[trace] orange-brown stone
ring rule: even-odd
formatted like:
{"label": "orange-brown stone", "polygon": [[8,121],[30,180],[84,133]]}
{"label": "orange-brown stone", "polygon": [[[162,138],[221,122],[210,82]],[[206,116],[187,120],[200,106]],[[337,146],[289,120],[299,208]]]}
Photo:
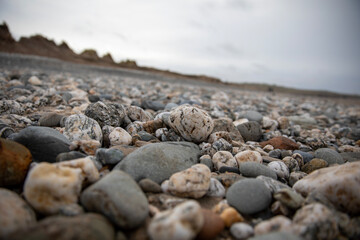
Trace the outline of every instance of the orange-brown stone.
{"label": "orange-brown stone", "polygon": [[261,147],[265,147],[267,145],[272,145],[275,149],[294,150],[299,149],[299,145],[290,139],[282,136],[278,136],[280,137],[275,137],[267,141],[262,142],[260,143]]}
{"label": "orange-brown stone", "polygon": [[206,209],[202,209],[202,213],[204,218],[204,224],[198,235],[196,239],[199,240],[208,240],[213,239],[221,232],[222,232],[225,227],[225,226],[224,222],[221,217],[210,210]]}

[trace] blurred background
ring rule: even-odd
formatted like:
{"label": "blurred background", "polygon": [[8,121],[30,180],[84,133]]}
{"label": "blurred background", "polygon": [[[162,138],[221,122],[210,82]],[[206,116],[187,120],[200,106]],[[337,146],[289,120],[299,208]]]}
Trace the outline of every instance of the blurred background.
{"label": "blurred background", "polygon": [[186,0],[67,0],[56,1],[36,0],[0,0],[0,21],[7,23],[13,36],[17,40],[22,36],[40,34],[60,44],[64,40],[77,54],[88,48],[95,49],[101,56],[110,51],[114,60],[133,59],[141,66],[149,66],[189,74],[203,74],[219,78],[223,81],[240,83],[244,82],[273,84],[295,88],[332,91],[341,93],[360,94],[360,0]]}

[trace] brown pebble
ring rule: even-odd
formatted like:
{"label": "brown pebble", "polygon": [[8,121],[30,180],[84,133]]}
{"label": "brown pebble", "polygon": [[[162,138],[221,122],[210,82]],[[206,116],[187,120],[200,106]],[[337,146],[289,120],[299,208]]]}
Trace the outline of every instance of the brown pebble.
{"label": "brown pebble", "polygon": [[210,210],[204,209],[202,209],[202,213],[204,218],[204,224],[198,235],[196,239],[199,240],[204,240],[213,239],[221,232],[222,232],[225,227],[225,225],[223,219],[218,215],[214,213]]}
{"label": "brown pebble", "polygon": [[271,145],[276,149],[292,150],[296,150],[299,149],[299,145],[293,141],[288,138],[281,136],[277,137],[275,137],[269,140],[264,142],[260,142],[261,147],[264,147],[269,144],[270,145]]}

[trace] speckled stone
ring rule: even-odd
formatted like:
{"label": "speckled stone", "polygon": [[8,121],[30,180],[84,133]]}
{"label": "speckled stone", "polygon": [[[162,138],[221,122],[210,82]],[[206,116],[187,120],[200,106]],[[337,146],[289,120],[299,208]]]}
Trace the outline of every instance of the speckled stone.
{"label": "speckled stone", "polygon": [[173,239],[180,239],[187,240],[194,239],[196,235],[200,232],[203,226],[204,222],[204,218],[201,209],[200,205],[195,201],[191,200],[178,205],[173,209],[157,213],[152,220],[148,228],[148,233],[152,239],[162,240]]}
{"label": "speckled stone", "polygon": [[74,114],[76,115],[71,115],[66,118],[65,123],[65,129],[63,134],[71,141],[80,140],[96,140],[102,143],[103,137],[101,129],[98,123],[94,120],[82,114]]}
{"label": "speckled stone", "polygon": [[338,209],[354,214],[360,213],[360,191],[357,190],[360,183],[360,162],[354,162],[341,165],[324,168],[313,172],[302,179],[296,182],[293,188],[304,196],[308,195],[311,191],[316,191],[322,194],[330,200]]}
{"label": "speckled stone", "polygon": [[272,196],[270,191],[261,180],[255,179],[243,179],[233,184],[228,190],[226,194],[226,198],[229,204],[237,209],[240,213],[247,214],[253,214],[261,211],[265,209],[270,206]]}
{"label": "speckled stone", "polygon": [[200,198],[204,196],[207,192],[209,190],[210,184],[211,173],[208,167],[202,164],[197,164],[189,168],[180,172],[174,174],[170,177],[168,187],[168,191],[172,194],[176,196],[181,197]]}
{"label": "speckled stone", "polygon": [[289,218],[285,217],[280,215],[281,216],[276,216],[268,220],[260,222],[260,223],[256,225],[254,229],[255,235],[261,235],[269,233],[275,231],[290,231],[291,226],[292,222]]}
{"label": "speckled stone", "polygon": [[148,112],[137,106],[129,106],[128,109],[127,114],[128,112],[128,117],[133,121],[135,121],[146,122],[154,119],[151,113]]}
{"label": "speckled stone", "polygon": [[290,187],[285,184],[278,181],[272,178],[264,176],[263,177],[262,175],[255,178],[263,181],[266,186],[271,192],[273,194],[277,192],[282,189],[290,189]]}
{"label": "speckled stone", "polygon": [[244,141],[238,129],[236,128],[231,119],[227,118],[220,118],[218,119],[214,119],[214,126],[213,133],[221,131],[225,131],[228,132],[232,140],[237,141],[243,142]]}
{"label": "speckled stone", "polygon": [[281,161],[272,161],[274,162],[270,162],[267,166],[274,171],[275,171],[278,177],[278,178],[282,178],[287,179],[289,178],[289,170],[285,163]]}
{"label": "speckled stone", "polygon": [[223,185],[217,179],[213,178],[211,178],[210,181],[210,186],[206,194],[207,196],[216,197],[224,197],[226,191]]}
{"label": "speckled stone", "polygon": [[245,151],[240,152],[235,155],[235,158],[239,166],[243,163],[246,162],[253,162],[262,163],[263,161],[260,153],[256,151],[249,150],[245,150]]}
{"label": "speckled stone", "polygon": [[324,168],[328,166],[328,162],[322,159],[316,158],[313,159],[304,165],[301,169],[301,171],[305,172],[305,173],[309,174],[314,171],[319,169]]}
{"label": "speckled stone", "polygon": [[257,122],[253,121],[249,121],[251,122],[246,122],[238,125],[237,128],[245,142],[250,141],[258,141],[261,139],[262,135],[261,125]]}
{"label": "speckled stone", "polygon": [[212,162],[217,170],[219,170],[222,166],[237,167],[238,167],[238,165],[235,159],[231,153],[227,151],[219,151],[215,153],[212,158]]}
{"label": "speckled stone", "polygon": [[292,186],[298,181],[308,175],[308,174],[305,173],[300,171],[296,171],[298,172],[291,172],[290,174],[289,181],[289,185]]}
{"label": "speckled stone", "polygon": [[170,121],[169,123],[171,128],[186,140],[194,142],[201,142],[206,140],[211,133],[214,127],[214,124],[212,119],[207,112],[201,109],[187,105],[183,105],[176,108],[175,110],[171,111],[170,117]]}
{"label": "speckled stone", "polygon": [[98,102],[90,104],[88,106],[85,111],[86,116],[95,120],[98,122],[101,128],[106,125],[112,126],[115,127],[119,127],[123,124],[125,116],[126,116],[126,112],[125,108],[121,105],[117,105],[117,108],[115,105],[111,104],[105,104],[104,102],[98,101]]}
{"label": "speckled stone", "polygon": [[111,146],[122,145],[130,145],[132,141],[132,138],[130,134],[124,129],[120,127],[116,127],[110,132],[109,137],[110,144]]}
{"label": "speckled stone", "polygon": [[242,240],[247,239],[252,236],[254,235],[254,231],[253,227],[246,223],[235,223],[231,226],[230,231],[230,232],[233,237],[238,240]]}

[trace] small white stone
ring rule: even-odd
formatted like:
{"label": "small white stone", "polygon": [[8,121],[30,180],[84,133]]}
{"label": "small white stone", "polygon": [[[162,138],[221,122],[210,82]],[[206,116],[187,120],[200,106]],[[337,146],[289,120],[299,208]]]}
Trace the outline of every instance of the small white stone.
{"label": "small white stone", "polygon": [[126,130],[120,127],[117,127],[113,129],[113,130],[109,135],[110,144],[111,146],[122,145],[130,145],[132,141],[132,137],[131,136]]}
{"label": "small white stone", "polygon": [[54,164],[63,167],[68,167],[76,169],[81,169],[81,173],[84,178],[84,180],[90,183],[93,183],[99,180],[99,173],[93,161],[88,157],[84,158],[81,158],[68,161],[64,161]]}
{"label": "small white stone", "polygon": [[240,152],[235,155],[235,158],[239,166],[243,162],[253,162],[262,163],[263,161],[260,153],[256,151],[249,150],[245,150],[245,151]]}
{"label": "small white stone", "polygon": [[241,118],[243,119],[239,119],[233,122],[233,123],[235,126],[236,127],[241,124],[248,122],[249,122],[249,120],[245,118]]}
{"label": "small white stone", "polygon": [[230,232],[233,237],[238,240],[242,240],[246,239],[250,237],[254,234],[254,229],[249,224],[243,223],[234,223],[230,228]]}
{"label": "small white stone", "polygon": [[148,229],[148,233],[152,239],[161,240],[176,239],[187,240],[194,239],[199,232],[202,228],[204,223],[203,215],[201,211],[201,207],[196,201],[190,200],[178,205],[173,209],[157,213],[154,217],[149,225]]}
{"label": "small white stone", "polygon": [[211,173],[209,169],[206,165],[202,164],[197,164],[183,171],[174,174],[170,177],[168,187],[168,191],[172,194],[176,196],[183,197],[200,198],[204,196],[207,192],[210,186]]}
{"label": "small white stone", "polygon": [[35,76],[31,76],[28,80],[28,82],[32,85],[42,85],[42,81],[37,77]]}
{"label": "small white stone", "polygon": [[88,117],[82,114],[75,114],[67,117],[65,121],[65,129],[63,134],[72,142],[72,141],[81,140],[96,140],[102,143],[103,137],[101,129],[99,124],[95,120]]}
{"label": "small white stone", "polygon": [[272,161],[274,162],[270,162],[268,165],[269,168],[276,172],[277,176],[280,178],[288,179],[289,177],[289,170],[285,163],[281,161]]}
{"label": "small white stone", "polygon": [[211,133],[214,127],[214,123],[212,119],[207,112],[201,109],[192,106],[186,105],[182,105],[171,111],[169,124],[172,129],[186,140],[194,142],[200,142],[205,141]]}
{"label": "small white stone", "polygon": [[262,124],[264,129],[270,129],[272,131],[276,130],[278,126],[278,122],[275,120],[271,119],[268,117],[264,116],[263,119]]}
{"label": "small white stone", "polygon": [[273,146],[268,144],[269,145],[264,146],[263,150],[266,152],[269,152],[275,149],[274,148]]}
{"label": "small white stone", "polygon": [[169,180],[166,180],[162,182],[161,187],[161,188],[164,193],[168,193],[169,191]]}
{"label": "small white stone", "polygon": [[226,191],[224,187],[219,180],[215,179],[216,178],[211,178],[210,181],[210,186],[208,191],[206,195],[208,196],[215,197],[224,197],[226,193]]}
{"label": "small white stone", "polygon": [[231,153],[227,151],[219,151],[215,153],[212,158],[212,161],[216,169],[218,170],[223,166],[234,167],[238,167],[238,165],[235,159]]}
{"label": "small white stone", "polygon": [[289,231],[290,228],[292,223],[290,219],[286,217],[279,215],[280,216],[276,216],[268,220],[260,222],[260,223],[256,225],[254,229],[255,233],[255,235],[260,235],[272,232],[273,231]]}

